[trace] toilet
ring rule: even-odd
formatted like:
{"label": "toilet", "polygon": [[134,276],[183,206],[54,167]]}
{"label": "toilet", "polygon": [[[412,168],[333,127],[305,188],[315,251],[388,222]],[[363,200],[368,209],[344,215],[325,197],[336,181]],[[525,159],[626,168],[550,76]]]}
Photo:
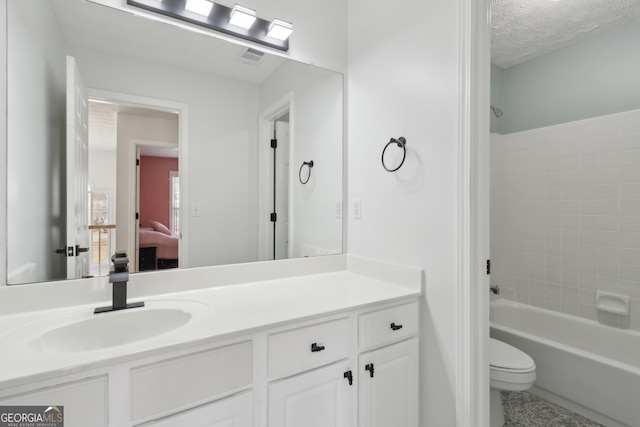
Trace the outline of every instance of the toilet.
{"label": "toilet", "polygon": [[529,389],[533,384],[536,378],[535,364],[532,358],[524,352],[508,344],[493,338],[489,338],[490,383],[490,427],[502,427],[504,423],[504,417],[502,401],[500,391],[521,391]]}

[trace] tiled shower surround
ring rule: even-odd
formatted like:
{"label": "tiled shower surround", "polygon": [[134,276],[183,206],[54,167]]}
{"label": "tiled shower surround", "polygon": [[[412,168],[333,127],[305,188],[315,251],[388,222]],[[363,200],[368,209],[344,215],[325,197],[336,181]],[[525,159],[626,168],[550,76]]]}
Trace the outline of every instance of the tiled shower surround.
{"label": "tiled shower surround", "polygon": [[[640,330],[640,110],[627,112],[505,135],[491,134],[491,248],[492,266],[491,283],[499,285],[505,298],[569,314],[602,321],[622,327]],[[597,290],[630,296],[631,317],[599,313],[594,305]]]}

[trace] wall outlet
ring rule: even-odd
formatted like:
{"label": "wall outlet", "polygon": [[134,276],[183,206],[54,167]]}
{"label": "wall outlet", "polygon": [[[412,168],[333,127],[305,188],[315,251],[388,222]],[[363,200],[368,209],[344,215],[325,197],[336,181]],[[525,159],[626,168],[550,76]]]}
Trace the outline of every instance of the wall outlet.
{"label": "wall outlet", "polygon": [[356,199],[354,200],[353,209],[353,218],[356,219],[361,219],[361,201],[360,199]]}
{"label": "wall outlet", "polygon": [[341,200],[337,200],[335,206],[335,214],[338,219],[342,218],[342,202]]}

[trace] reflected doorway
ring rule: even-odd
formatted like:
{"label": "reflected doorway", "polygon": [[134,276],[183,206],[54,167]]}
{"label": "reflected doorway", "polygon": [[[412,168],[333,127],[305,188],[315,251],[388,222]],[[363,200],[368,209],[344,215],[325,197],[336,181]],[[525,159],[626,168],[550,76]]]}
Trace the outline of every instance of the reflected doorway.
{"label": "reflected doorway", "polygon": [[174,268],[179,268],[180,214],[180,181],[178,149],[169,143],[148,141],[143,144],[136,142],[136,163],[137,167],[136,180],[136,227],[138,231],[136,237],[137,271],[145,271]]}
{"label": "reflected doorway", "polygon": [[273,165],[271,191],[273,212],[271,220],[273,225],[273,229],[271,235],[272,259],[286,259],[290,257],[289,244],[289,188],[290,166],[290,137],[289,114],[288,110],[269,124],[273,137],[271,141]]}
{"label": "reflected doorway", "polygon": [[262,112],[259,117],[259,127],[260,141],[258,153],[259,157],[259,177],[258,212],[259,216],[258,253],[259,260],[267,260],[286,259],[292,257],[292,228],[293,222],[291,214],[291,160],[294,150],[293,126],[294,122],[292,108],[294,95],[290,93]]}
{"label": "reflected doorway", "polygon": [[[125,250],[129,258],[129,268],[131,272],[140,271],[140,247],[145,247],[146,270],[158,265],[157,256],[164,256],[162,238],[149,240],[148,235],[156,232],[160,225],[153,227],[154,222],[179,231],[179,222],[173,225],[170,219],[176,212],[179,187],[170,192],[171,182],[176,183],[175,176],[178,172],[179,154],[179,117],[177,113],[162,111],[101,98],[89,100],[89,184],[90,204],[88,213],[91,236],[90,255],[92,275],[105,275],[109,273],[110,259],[116,250]],[[162,163],[171,158],[171,167],[164,178],[149,179],[155,169],[153,163]],[[177,267],[179,236],[178,232],[168,235],[172,248],[170,265]],[[141,186],[140,173],[140,163],[147,163],[148,176],[145,184]],[[146,216],[142,216],[140,199],[144,210],[146,198],[158,202],[146,208]],[[153,230],[142,239],[140,233],[143,228]],[[167,206],[166,212],[158,213],[159,206]],[[153,246],[153,261],[148,254]]]}

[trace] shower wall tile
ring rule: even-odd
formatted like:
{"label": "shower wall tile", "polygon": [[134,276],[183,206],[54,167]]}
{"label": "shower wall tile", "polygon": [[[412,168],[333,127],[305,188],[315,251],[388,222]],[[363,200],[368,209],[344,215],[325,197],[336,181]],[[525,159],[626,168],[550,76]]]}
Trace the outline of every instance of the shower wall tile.
{"label": "shower wall tile", "polygon": [[640,110],[506,135],[491,135],[491,222],[492,283],[500,285],[504,298],[590,319],[612,323],[611,316],[604,316],[595,309],[595,298],[598,290],[631,296],[631,317],[612,316],[617,326],[640,330]]}

